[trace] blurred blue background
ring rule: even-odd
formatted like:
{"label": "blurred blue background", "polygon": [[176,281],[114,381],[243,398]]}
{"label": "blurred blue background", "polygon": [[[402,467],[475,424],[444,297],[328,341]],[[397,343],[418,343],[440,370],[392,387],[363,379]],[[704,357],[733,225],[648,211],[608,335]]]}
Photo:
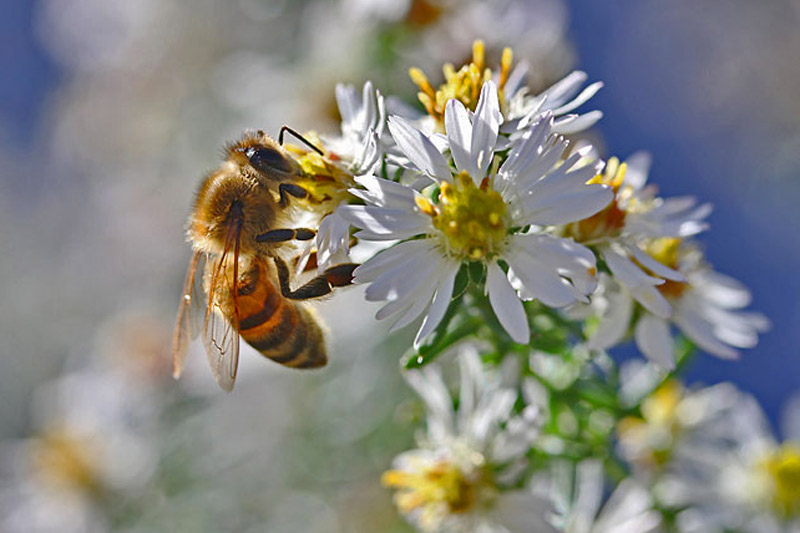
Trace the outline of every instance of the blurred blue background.
{"label": "blurred blue background", "polygon": [[[576,54],[576,67],[588,71],[591,80],[603,80],[606,85],[592,103],[606,114],[599,125],[605,143],[602,153],[624,157],[642,148],[653,153],[652,180],[665,195],[692,194],[715,205],[711,231],[701,237],[716,268],[743,281],[755,294],[752,307],[768,315],[774,325],[754,350],[746,351],[740,362],[726,362],[707,356],[697,357],[690,378],[708,383],[731,380],[758,397],[776,426],[781,406],[800,385],[800,208],[800,39],[796,31],[800,17],[800,3],[794,1],[756,2],[719,0],[710,2],[641,0],[601,2],[582,0],[569,3],[569,32]],[[23,0],[3,0],[0,29],[0,133],[3,168],[0,182],[1,220],[26,221],[48,188],[68,190],[86,178],[73,169],[43,164],[48,157],[49,114],[57,91],[70,77],[41,45],[42,25],[32,24],[40,3]],[[33,295],[16,292],[4,296],[5,317],[17,316],[3,326],[6,339],[3,358],[29,361],[43,376],[53,372],[56,364],[42,360],[41,345],[31,346],[32,331],[49,326],[37,320],[38,305],[59,300],[60,294]],[[26,252],[25,247],[59,246],[51,227],[40,241],[34,233],[25,239],[3,236],[3,273],[9,288],[26,268],[25,260],[9,261],[14,254],[37,261],[44,256]],[[74,217],[62,222],[80,227],[80,195],[65,194],[62,201],[73,202]],[[113,262],[113,257],[85,256],[93,269],[104,269],[103,258]],[[6,410],[20,405],[6,402],[10,392],[7,376],[3,381]],[[147,257],[150,250],[142,249],[132,256]],[[19,299],[34,297],[40,300],[31,305]],[[170,235],[179,235],[180,228],[169,228]],[[97,284],[98,293],[108,290],[108,286]],[[52,270],[62,268],[54,256]],[[181,218],[186,206],[178,206]],[[16,371],[6,364],[4,372]]]}

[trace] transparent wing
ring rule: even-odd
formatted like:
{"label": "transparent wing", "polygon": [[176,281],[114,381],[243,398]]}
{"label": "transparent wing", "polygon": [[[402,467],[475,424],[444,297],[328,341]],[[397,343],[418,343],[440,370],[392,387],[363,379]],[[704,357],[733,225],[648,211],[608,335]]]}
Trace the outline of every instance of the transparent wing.
{"label": "transparent wing", "polygon": [[208,300],[203,331],[203,340],[211,369],[219,386],[228,393],[233,389],[238,367],[239,350],[237,289],[241,219],[231,221],[222,255],[211,266],[211,277],[208,289]]}
{"label": "transparent wing", "polygon": [[197,337],[200,331],[199,324],[201,313],[202,299],[197,286],[198,270],[202,271],[203,254],[196,250],[192,256],[184,282],[172,342],[173,376],[177,380],[182,372],[189,346],[191,340]]}

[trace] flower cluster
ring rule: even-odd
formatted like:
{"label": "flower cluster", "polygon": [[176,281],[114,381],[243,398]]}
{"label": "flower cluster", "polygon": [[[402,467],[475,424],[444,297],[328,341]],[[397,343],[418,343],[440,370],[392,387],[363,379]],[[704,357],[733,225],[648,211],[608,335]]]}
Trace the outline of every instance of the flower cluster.
{"label": "flower cluster", "polygon": [[[599,111],[573,114],[603,86],[599,81],[583,88],[587,75],[576,71],[536,96],[524,86],[526,64],[514,64],[512,50],[503,49],[497,70],[488,68],[484,43],[475,42],[471,60],[460,68],[444,65],[444,83],[437,88],[419,68],[409,70],[426,114],[393,104],[389,113],[382,96],[368,81],[361,95],[351,87],[338,87],[337,99],[343,120],[341,137],[319,137],[324,156],[303,152],[317,163],[304,169],[323,186],[337,189],[327,194],[316,244],[320,267],[359,257],[353,281],[364,286],[367,301],[381,302],[376,318],[394,318],[394,330],[419,322],[414,344],[405,358],[406,379],[425,404],[428,430],[417,439],[418,448],[399,454],[381,481],[392,490],[399,512],[420,532],[460,531],[712,531],[703,513],[750,502],[712,527],[747,530],[748,519],[785,525],[800,514],[800,492],[793,477],[800,456],[795,445],[761,444],[758,452],[741,454],[750,445],[734,434],[738,393],[725,386],[688,392],[673,374],[695,348],[723,358],[736,358],[739,348],[752,348],[769,325],[763,315],[746,310],[751,293],[737,281],[711,269],[696,239],[706,228],[711,207],[690,197],[662,198],[647,181],[651,158],[645,153],[604,160],[579,135],[603,116]],[[762,488],[760,497],[721,491],[712,498],[694,497],[697,487],[719,486],[735,474]],[[647,360],[618,370],[606,351],[631,339]],[[457,345],[460,379],[456,396],[435,359]],[[617,488],[609,497],[603,491],[609,478]],[[344,176],[329,180],[333,167]],[[725,449],[726,466],[717,460]]]}

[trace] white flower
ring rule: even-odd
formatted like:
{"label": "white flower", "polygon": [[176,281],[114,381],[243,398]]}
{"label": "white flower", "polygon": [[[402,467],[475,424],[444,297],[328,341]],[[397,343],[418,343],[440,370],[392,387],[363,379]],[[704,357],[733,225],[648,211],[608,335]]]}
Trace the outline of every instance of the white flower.
{"label": "white flower", "polygon": [[[604,209],[591,217],[568,225],[560,229],[563,235],[573,237],[576,241],[593,247],[606,264],[613,277],[621,283],[634,298],[651,313],[663,318],[668,318],[673,310],[658,288],[667,281],[684,282],[685,278],[680,272],[654,259],[642,250],[641,246],[652,239],[665,237],[684,238],[703,231],[708,226],[703,220],[711,210],[709,203],[697,206],[694,197],[667,199],[656,198],[652,189],[645,187],[650,161],[649,155],[640,152],[632,156],[622,165],[615,157],[609,160],[602,174],[592,180],[609,185],[615,192],[615,200]],[[608,347],[604,338],[590,340],[589,348],[600,349]],[[621,310],[615,309],[616,314],[621,315]]]}
{"label": "white flower", "polygon": [[[620,434],[621,442],[629,447],[622,452],[628,459],[632,437],[642,445],[650,441],[650,450],[661,455],[660,472],[650,478],[653,492],[665,508],[677,510],[676,529],[682,533],[721,533],[725,531],[739,531],[745,533],[798,533],[800,527],[800,439],[778,443],[772,434],[767,420],[754,398],[725,383],[706,388],[686,391],[674,382],[668,382],[667,389],[662,388],[642,404],[643,413],[649,411],[641,427],[631,425]],[[669,448],[652,448],[659,434],[670,439]],[[788,439],[798,439],[800,435],[789,432]]]}
{"label": "white flower", "polygon": [[407,373],[407,380],[426,404],[428,431],[419,441],[420,447],[403,453],[394,460],[393,469],[383,475],[383,484],[396,489],[395,502],[406,519],[422,532],[507,532],[528,531],[545,532],[556,531],[546,521],[548,508],[544,500],[529,491],[508,489],[518,482],[526,461],[526,456],[539,432],[540,420],[537,407],[528,405],[519,415],[514,415],[513,408],[517,395],[516,391],[502,386],[498,373],[485,370],[475,348],[468,344],[459,352],[460,386],[458,410],[454,410],[453,401],[437,366],[431,365]]}
{"label": "white flower", "polygon": [[342,118],[341,129],[341,136],[327,136],[323,137],[327,149],[338,158],[345,162],[355,176],[371,172],[380,161],[381,151],[379,140],[385,128],[385,113],[383,97],[378,90],[374,89],[371,82],[367,80],[360,95],[352,85],[337,84],[336,89],[336,98],[339,111]]}
{"label": "white flower", "polygon": [[385,128],[385,113],[382,95],[367,81],[360,95],[353,86],[339,84],[336,88],[336,97],[342,119],[340,135],[319,137],[311,133],[312,140],[320,142],[325,154],[324,156],[316,151],[304,150],[298,160],[305,175],[297,182],[309,194],[305,208],[298,213],[298,223],[311,227],[318,227],[316,238],[299,247],[298,273],[303,270],[315,244],[317,249],[317,265],[320,272],[336,264],[349,261],[349,225],[338,216],[338,209],[353,199],[348,190],[356,184],[355,177],[373,172],[380,164],[383,154],[380,138]]}
{"label": "white flower", "polygon": [[[636,323],[634,333],[637,346],[647,358],[664,368],[673,368],[675,348],[669,324],[674,324],[702,350],[721,358],[737,358],[739,354],[736,348],[752,348],[758,343],[758,334],[769,329],[769,321],[760,313],[741,310],[751,301],[750,292],[739,282],[728,276],[716,272],[703,262],[699,251],[674,239],[663,239],[652,242],[650,253],[655,255],[661,264],[673,265],[686,281],[667,281],[656,287],[670,306],[672,312],[665,317],[654,313],[646,306]],[[606,314],[602,316],[595,336],[589,342],[593,348],[607,348],[620,341],[630,323],[633,306],[622,301],[635,296],[632,291],[619,287],[613,288],[613,281],[607,277],[603,281],[607,288],[603,290],[616,294],[616,305],[608,307]]]}
{"label": "white flower", "polygon": [[[341,215],[360,228],[359,238],[370,240],[407,240],[375,256],[355,271],[356,282],[370,282],[366,297],[372,301],[389,300],[378,313],[378,319],[395,314],[400,317],[395,327],[403,327],[429,309],[414,344],[418,345],[438,325],[450,301],[456,274],[463,261],[481,261],[487,266],[486,289],[493,310],[503,327],[516,342],[528,343],[530,330],[521,300],[538,299],[548,306],[560,307],[583,300],[595,287],[595,257],[588,249],[572,241],[542,232],[544,227],[579,220],[599,211],[613,198],[609,187],[585,184],[597,170],[590,166],[579,165],[583,151],[561,160],[568,141],[551,133],[552,117],[545,115],[514,143],[499,170],[494,162],[501,118],[495,85],[490,81],[485,83],[474,116],[457,99],[448,101],[445,112],[446,137],[431,138],[396,116],[389,120],[389,129],[413,169],[431,179],[436,187],[432,199],[407,186],[370,176],[358,179],[366,190],[351,191],[365,200],[367,206],[348,206]],[[436,143],[449,150],[455,168],[456,176]],[[508,265],[507,275],[499,261]]]}
{"label": "white flower", "polygon": [[[576,465],[574,475],[569,471],[569,479],[562,485],[567,485],[565,509],[557,520],[565,533],[648,533],[660,531],[661,515],[653,507],[654,502],[646,488],[632,478],[624,479],[604,502],[605,479],[602,463],[598,460],[588,459]],[[550,494],[557,494],[562,491],[552,490]]]}

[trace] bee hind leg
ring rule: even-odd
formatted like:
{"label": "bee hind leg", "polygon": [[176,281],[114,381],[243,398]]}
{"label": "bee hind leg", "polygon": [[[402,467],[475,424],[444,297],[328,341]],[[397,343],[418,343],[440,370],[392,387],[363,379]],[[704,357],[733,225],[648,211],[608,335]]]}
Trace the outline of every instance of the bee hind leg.
{"label": "bee hind leg", "polygon": [[353,271],[360,265],[353,263],[346,263],[334,266],[327,269],[322,273],[297,289],[292,290],[290,284],[290,275],[289,270],[285,262],[281,259],[276,257],[274,260],[278,271],[278,275],[282,294],[285,298],[296,300],[302,300],[320,297],[331,293],[334,287],[340,287],[352,284],[353,278]]}

